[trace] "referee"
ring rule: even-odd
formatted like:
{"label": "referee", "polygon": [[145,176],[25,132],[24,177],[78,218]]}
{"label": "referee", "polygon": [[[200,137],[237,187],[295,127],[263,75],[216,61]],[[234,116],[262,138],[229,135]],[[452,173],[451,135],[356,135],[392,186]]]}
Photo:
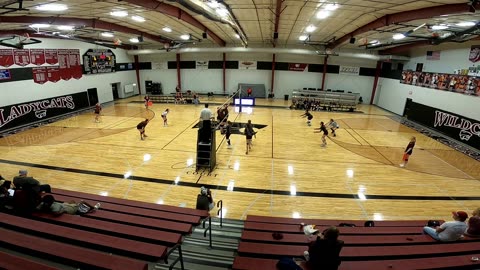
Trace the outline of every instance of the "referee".
{"label": "referee", "polygon": [[208,108],[210,104],[205,104],[205,108],[201,110],[200,116],[200,120],[202,120],[203,125],[200,134],[200,141],[202,142],[209,143],[210,140],[211,126],[212,111]]}

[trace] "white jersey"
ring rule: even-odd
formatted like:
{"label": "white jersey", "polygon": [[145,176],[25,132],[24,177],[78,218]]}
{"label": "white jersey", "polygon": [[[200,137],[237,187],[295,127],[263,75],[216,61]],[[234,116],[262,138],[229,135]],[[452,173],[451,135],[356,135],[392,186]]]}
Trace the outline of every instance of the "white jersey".
{"label": "white jersey", "polygon": [[169,111],[165,111],[160,115],[164,118],[167,116],[168,112]]}
{"label": "white jersey", "polygon": [[334,128],[338,129],[340,127],[337,122],[333,121],[332,121],[331,122],[330,121],[328,125],[330,128]]}

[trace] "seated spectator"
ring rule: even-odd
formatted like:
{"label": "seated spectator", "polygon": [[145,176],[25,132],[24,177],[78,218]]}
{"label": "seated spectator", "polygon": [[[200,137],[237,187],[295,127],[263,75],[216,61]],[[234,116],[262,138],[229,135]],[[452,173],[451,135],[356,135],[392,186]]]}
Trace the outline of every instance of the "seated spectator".
{"label": "seated spectator", "polygon": [[3,209],[4,209],[13,204],[13,196],[11,192],[14,190],[11,189],[11,181],[9,181],[5,180],[0,174],[0,210]]}
{"label": "seated spectator", "polygon": [[445,222],[441,226],[433,228],[431,227],[425,226],[423,230],[425,233],[429,235],[436,240],[444,242],[455,241],[461,239],[463,234],[467,228],[465,221],[468,217],[467,213],[463,211],[457,211],[452,213],[454,221]]}
{"label": "seated spectator", "polygon": [[32,177],[27,176],[28,172],[27,170],[20,170],[19,172],[19,176],[14,177],[13,182],[15,188],[20,189],[31,189],[38,193],[44,192],[49,193],[51,193],[51,189],[50,185],[46,184],[43,185],[37,180]]}
{"label": "seated spectator", "polygon": [[468,223],[468,227],[465,234],[471,237],[480,237],[480,208],[478,208],[473,211],[472,215],[469,219]]}
{"label": "seated spectator", "polygon": [[337,270],[339,265],[341,264],[340,256],[340,252],[344,244],[343,240],[338,240],[339,231],[336,227],[332,226],[325,230],[322,234],[318,235],[316,239],[309,244],[309,250],[304,252],[304,255],[307,260],[307,264],[310,269]]}
{"label": "seated spectator", "polygon": [[54,214],[55,215],[60,215],[64,213],[72,215],[79,214],[85,214],[99,209],[101,204],[97,203],[95,206],[91,206],[91,205],[83,201],[77,203],[73,201],[68,203],[66,202],[61,203],[56,201],[52,195],[46,195],[42,197],[42,202],[37,206],[37,210],[38,210]]}
{"label": "seated spectator", "polygon": [[214,204],[213,197],[212,197],[210,189],[208,189],[202,186],[200,192],[197,197],[196,208],[196,209],[201,210],[205,210],[209,211],[213,209],[214,208]]}

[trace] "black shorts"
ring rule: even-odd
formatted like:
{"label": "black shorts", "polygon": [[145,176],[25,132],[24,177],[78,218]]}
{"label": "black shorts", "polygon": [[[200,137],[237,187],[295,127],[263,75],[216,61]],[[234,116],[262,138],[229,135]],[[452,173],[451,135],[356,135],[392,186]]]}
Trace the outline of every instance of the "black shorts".
{"label": "black shorts", "polygon": [[251,135],[246,135],[246,138],[247,140],[251,140],[253,136]]}

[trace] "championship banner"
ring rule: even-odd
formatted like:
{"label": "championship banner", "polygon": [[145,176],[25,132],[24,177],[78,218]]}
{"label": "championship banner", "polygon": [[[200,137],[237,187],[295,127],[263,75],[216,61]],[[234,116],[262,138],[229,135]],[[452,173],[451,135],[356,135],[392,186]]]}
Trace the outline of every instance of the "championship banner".
{"label": "championship banner", "polygon": [[7,80],[11,79],[11,74],[9,69],[0,69],[0,80]]}
{"label": "championship banner", "polygon": [[469,60],[474,63],[475,63],[480,60],[480,45],[472,45],[471,48],[469,55]]}
{"label": "championship banner", "polygon": [[54,65],[58,64],[58,54],[57,49],[45,49],[45,61],[47,64]]}
{"label": "championship banner", "polygon": [[0,49],[0,66],[7,67],[11,66],[14,64],[13,49]]}
{"label": "championship banner", "polygon": [[422,124],[428,127],[448,136],[453,139],[460,141],[473,147],[480,150],[480,122],[476,120],[452,113],[418,103],[412,102],[409,108],[407,116],[408,119]]}
{"label": "championship banner", "polygon": [[209,61],[196,61],[196,69],[208,69],[208,65]]}
{"label": "championship banner", "polygon": [[49,66],[47,67],[46,68],[47,80],[54,83],[55,83],[61,80],[60,76],[60,70],[58,66]]}
{"label": "championship banner", "polygon": [[69,54],[69,50],[67,49],[58,49],[58,58],[60,77],[63,80],[69,80],[72,78],[72,74],[70,68]]}
{"label": "championship banner", "polygon": [[36,67],[32,68],[33,79],[35,83],[42,84],[46,83],[48,81],[47,78],[47,71],[46,67]]}
{"label": "championship banner", "polygon": [[30,62],[35,65],[39,66],[45,64],[45,50],[43,49],[30,49]]}
{"label": "championship banner", "polygon": [[289,63],[288,70],[291,71],[299,71],[303,72],[307,68],[308,64],[298,63]]}
{"label": "championship banner", "polygon": [[344,66],[340,66],[339,73],[339,74],[346,75],[359,75],[360,71],[360,67]]}
{"label": "championship banner", "polygon": [[27,49],[15,49],[13,50],[14,58],[14,62],[16,65],[23,66],[30,64],[30,51]]}
{"label": "championship banner", "polygon": [[72,75],[73,78],[78,80],[79,79],[82,77],[83,73],[82,68],[80,62],[80,50],[78,49],[70,49],[69,51],[69,55],[70,71]]}
{"label": "championship banner", "polygon": [[256,70],[257,68],[257,61],[239,61],[239,69],[249,69]]}
{"label": "championship banner", "polygon": [[76,111],[85,108],[89,106],[87,92],[87,91],[68,95],[49,98],[12,105],[6,106],[0,108],[0,131],[1,131],[32,123],[38,121],[42,121]]}
{"label": "championship banner", "polygon": [[454,74],[433,73],[427,72],[417,72],[408,70],[402,72],[402,77],[400,83],[441,90],[459,93],[469,95],[480,96],[480,78],[473,76]]}

